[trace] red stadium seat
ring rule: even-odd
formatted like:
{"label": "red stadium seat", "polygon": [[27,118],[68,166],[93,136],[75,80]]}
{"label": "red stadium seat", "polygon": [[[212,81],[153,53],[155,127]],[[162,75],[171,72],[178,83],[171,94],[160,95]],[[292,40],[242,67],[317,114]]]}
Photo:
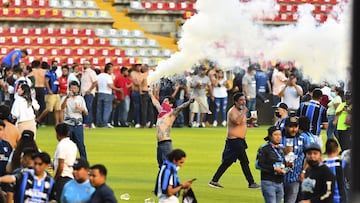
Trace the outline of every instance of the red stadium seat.
{"label": "red stadium seat", "polygon": [[49,9],[48,8],[47,13],[46,15],[51,18],[63,18],[62,13],[59,9]]}
{"label": "red stadium seat", "polygon": [[49,7],[48,2],[47,0],[35,0],[36,6],[39,7],[44,8],[48,8]]}
{"label": "red stadium seat", "polygon": [[56,32],[56,29],[52,27],[49,27],[45,28],[45,35],[50,36],[55,36]]}
{"label": "red stadium seat", "polygon": [[42,37],[36,37],[36,43],[35,41],[36,45],[40,46],[45,45],[45,39]]}
{"label": "red stadium seat", "polygon": [[178,7],[177,6],[175,2],[165,2],[164,5],[165,9],[168,10],[177,10]]}
{"label": "red stadium seat", "polygon": [[82,42],[81,38],[76,38],[78,37],[74,38],[73,38],[69,40],[70,45],[75,46],[81,46],[82,44]]}
{"label": "red stadium seat", "polygon": [[[7,52],[11,51],[6,47],[1,47],[0,49],[0,53],[1,55],[5,55],[9,53]],[[2,41],[2,37],[0,37],[0,44],[2,44],[1,39]]]}
{"label": "red stadium seat", "polygon": [[95,48],[87,48],[89,49],[85,49],[85,55],[94,56],[100,56],[100,54],[98,54],[98,50]]}
{"label": "red stadium seat", "polygon": [[95,44],[101,46],[110,46],[109,41],[108,39],[104,38],[96,38],[95,40]]}
{"label": "red stadium seat", "polygon": [[154,2],[155,6],[157,10],[165,10],[165,6],[163,2]]}
{"label": "red stadium seat", "polygon": [[60,43],[62,46],[66,46],[71,44],[69,40],[69,38],[65,37],[64,37],[60,39]]}
{"label": "red stadium seat", "polygon": [[28,55],[31,55],[29,56],[33,55],[34,51],[33,50],[35,49],[31,48],[26,48],[26,49],[28,53]]}
{"label": "red stadium seat", "polygon": [[55,48],[50,48],[50,55],[54,56],[58,56],[60,53],[59,49]]}
{"label": "red stadium seat", "polygon": [[33,29],[35,30],[33,31],[34,35],[38,36],[42,36],[43,34],[43,29],[38,27]]}
{"label": "red stadium seat", "polygon": [[94,37],[95,35],[95,34],[94,30],[93,30],[89,28],[85,28],[87,29],[83,29],[81,32],[83,36],[85,36]]}
{"label": "red stadium seat", "polygon": [[48,56],[49,55],[48,50],[47,48],[41,47],[40,48],[34,49],[35,54],[37,55]]}
{"label": "red stadium seat", "polygon": [[55,37],[48,37],[50,38],[46,38],[44,42],[45,45],[52,46],[59,46],[61,44],[57,38]]}
{"label": "red stadium seat", "polygon": [[85,52],[84,48],[77,48],[76,51],[76,55],[79,56],[84,56],[85,54]]}
{"label": "red stadium seat", "polygon": [[73,49],[65,47],[66,48],[61,48],[60,51],[60,55],[67,56],[72,56],[73,54]]}
{"label": "red stadium seat", "polygon": [[71,36],[71,34],[70,34],[68,29],[63,27],[60,28],[56,30],[56,34],[60,35],[61,36]]}
{"label": "red stadium seat", "polygon": [[25,37],[21,40],[21,44],[25,45],[29,45],[29,46],[33,45],[33,39],[30,37]]}
{"label": "red stadium seat", "polygon": [[124,56],[124,53],[122,49],[118,48],[115,48],[110,50],[110,55],[115,56]]}
{"label": "red stadium seat", "polygon": [[9,31],[9,28],[4,27],[0,27],[0,34],[1,36],[5,36],[8,35]]}
{"label": "red stadium seat", "polygon": [[20,42],[19,37],[15,36],[12,36],[10,39],[10,43],[13,45],[20,45]]}
{"label": "red stadium seat", "polygon": [[87,38],[85,44],[88,46],[94,46],[95,45],[95,41],[94,38]]}

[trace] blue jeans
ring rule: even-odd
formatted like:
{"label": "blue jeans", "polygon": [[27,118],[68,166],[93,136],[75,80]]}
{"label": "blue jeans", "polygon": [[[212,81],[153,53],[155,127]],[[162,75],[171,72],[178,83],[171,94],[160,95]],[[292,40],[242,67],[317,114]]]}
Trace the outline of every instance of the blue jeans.
{"label": "blue jeans", "polygon": [[80,154],[80,158],[87,160],[87,156],[85,147],[84,142],[84,134],[83,125],[79,125],[75,126],[71,125],[68,125],[70,137],[71,140],[76,144]]}
{"label": "blue jeans", "polygon": [[121,125],[125,125],[127,123],[129,108],[130,110],[130,97],[128,96],[126,96],[124,100],[121,101],[119,105],[118,104],[119,110],[118,119],[121,124]]}
{"label": "blue jeans", "polygon": [[159,167],[159,168],[161,167],[163,162],[167,159],[166,155],[172,150],[172,144],[171,140],[167,141],[163,141],[158,143],[157,148],[157,159]]}
{"label": "blue jeans", "polygon": [[112,94],[98,93],[97,106],[97,111],[96,118],[98,127],[106,127],[106,126],[109,121],[112,109],[113,96]]}
{"label": "blue jeans", "polygon": [[226,115],[227,101],[227,97],[223,98],[215,98],[215,104],[216,110],[214,116],[214,121],[218,121],[218,116],[221,110],[222,120],[225,121],[226,121]]}
{"label": "blue jeans", "polygon": [[281,102],[281,98],[278,96],[277,95],[273,95],[273,105],[276,105]]}
{"label": "blue jeans", "polygon": [[280,203],[283,197],[284,193],[284,188],[283,183],[277,183],[270,181],[266,180],[262,180],[261,183],[261,188],[265,203]]}
{"label": "blue jeans", "polygon": [[338,138],[337,126],[332,124],[334,123],[333,122],[335,118],[335,115],[328,115],[328,122],[327,135],[327,139],[333,138],[334,134],[336,138],[337,136]]}
{"label": "blue jeans", "polygon": [[250,98],[250,101],[247,102],[246,105],[248,109],[247,116],[249,118],[251,117],[251,113],[249,112],[253,111],[256,111],[256,98]]}
{"label": "blue jeans", "polygon": [[86,107],[88,111],[88,115],[86,116],[84,116],[84,124],[86,124],[90,126],[93,122],[92,106],[94,98],[94,95],[92,94],[88,94],[84,96],[85,104],[86,102]]}
{"label": "blue jeans", "polygon": [[298,194],[300,185],[299,186],[299,182],[294,182],[290,183],[285,183],[284,186],[284,203],[295,203],[297,199]]}
{"label": "blue jeans", "polygon": [[138,91],[132,91],[131,94],[131,101],[133,104],[133,114],[134,114],[133,116],[135,124],[140,124],[140,95]]}
{"label": "blue jeans", "polygon": [[[183,127],[184,125],[184,115],[182,111],[180,111],[175,121],[173,126],[176,127]],[[176,101],[176,105],[177,107],[183,104],[184,100],[183,99],[179,99],[177,100]]]}

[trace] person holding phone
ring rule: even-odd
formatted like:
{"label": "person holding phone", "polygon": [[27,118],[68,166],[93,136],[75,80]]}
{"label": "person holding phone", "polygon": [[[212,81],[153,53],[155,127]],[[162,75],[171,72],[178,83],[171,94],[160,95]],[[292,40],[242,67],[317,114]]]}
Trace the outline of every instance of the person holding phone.
{"label": "person holding phone", "polygon": [[84,139],[83,116],[87,116],[88,112],[84,98],[79,93],[80,89],[80,85],[75,81],[71,81],[69,85],[69,92],[67,96],[62,99],[61,105],[61,109],[64,110],[64,121],[68,126],[70,135],[70,139],[76,144],[80,154],[80,158],[87,160],[86,149],[85,150]]}
{"label": "person holding phone", "polygon": [[180,149],[174,149],[167,155],[167,159],[162,165],[160,169],[158,174],[154,193],[159,197],[159,203],[180,203],[178,198],[181,190],[190,188],[192,184],[196,179],[194,179],[184,182],[181,184],[177,173],[178,169],[182,167],[186,159],[186,155],[184,151]]}

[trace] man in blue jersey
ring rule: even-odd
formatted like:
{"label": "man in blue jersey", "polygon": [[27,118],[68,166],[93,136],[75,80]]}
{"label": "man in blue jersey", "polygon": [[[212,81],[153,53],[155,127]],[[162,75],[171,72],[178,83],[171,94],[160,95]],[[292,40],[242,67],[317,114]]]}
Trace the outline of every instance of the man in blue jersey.
{"label": "man in blue jersey", "polygon": [[320,132],[321,130],[321,126],[326,129],[327,127],[327,121],[326,108],[320,104],[320,101],[322,97],[322,92],[319,88],[315,88],[313,91],[312,96],[312,100],[305,102],[301,103],[298,112],[298,116],[307,116],[310,120],[310,132],[317,136],[318,140],[317,141],[320,146],[322,146],[322,141]]}
{"label": "man in blue jersey", "polygon": [[3,58],[1,66],[1,69],[6,68],[13,68],[14,66],[19,64],[21,59],[26,57],[28,54],[27,50],[23,49],[24,50],[16,49],[9,53]]}
{"label": "man in blue jersey", "polygon": [[87,202],[90,200],[91,196],[95,190],[95,188],[91,186],[89,179],[89,163],[84,159],[79,158],[75,162],[73,166],[73,171],[74,179],[66,183],[63,189],[61,196],[61,203],[70,203],[83,202]]}
{"label": "man in blue jersey", "polygon": [[256,63],[254,65],[256,69],[255,77],[256,83],[256,96],[264,103],[268,103],[269,101],[270,100],[266,98],[266,92],[268,91],[269,94],[272,94],[271,90],[271,86],[270,81],[268,75],[268,73],[263,71],[260,66],[261,65]]}
{"label": "man in blue jersey", "polygon": [[18,198],[13,201],[16,203],[32,202],[35,203],[47,203],[55,200],[53,193],[53,187],[54,181],[52,177],[46,172],[46,170],[51,162],[51,159],[48,153],[44,152],[41,152],[34,155],[34,171],[25,171],[21,173],[12,175],[7,175],[0,177],[0,183],[14,183],[20,188],[18,192]]}
{"label": "man in blue jersey", "polygon": [[304,144],[304,138],[299,135],[299,131],[298,118],[293,116],[285,118],[285,132],[282,136],[282,139],[280,145],[284,146],[285,160],[293,165],[291,169],[284,177],[284,203],[295,203],[298,195],[300,185],[299,184],[299,179],[301,174],[303,170],[304,152],[305,147]]}
{"label": "man in blue jersey", "polygon": [[339,146],[337,142],[332,137],[331,139],[327,139],[325,147],[326,147],[325,152],[327,154],[327,158],[324,160],[324,164],[329,167],[329,168],[336,178],[334,190],[334,203],[345,203],[347,198],[345,190],[345,182],[344,175],[342,159],[341,161],[338,156],[339,154]]}
{"label": "man in blue jersey", "polygon": [[276,105],[272,107],[275,109],[275,116],[278,120],[277,119],[274,125],[275,126],[279,127],[282,132],[284,132],[285,128],[285,121],[288,116],[288,108],[287,104],[281,102]]}

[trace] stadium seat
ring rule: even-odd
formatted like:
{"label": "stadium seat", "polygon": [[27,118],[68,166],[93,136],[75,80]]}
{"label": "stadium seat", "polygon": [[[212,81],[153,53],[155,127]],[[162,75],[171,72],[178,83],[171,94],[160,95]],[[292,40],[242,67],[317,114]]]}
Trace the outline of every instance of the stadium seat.
{"label": "stadium seat", "polygon": [[100,52],[102,56],[109,56],[110,54],[110,53],[109,49],[103,48],[105,49],[101,49]]}
{"label": "stadium seat", "polygon": [[109,13],[108,11],[100,10],[96,13],[99,13],[97,14],[98,18],[111,19],[112,19],[112,18]]}
{"label": "stadium seat", "polygon": [[131,39],[127,38],[122,38],[124,39],[120,39],[120,41],[119,45],[124,47],[128,47],[132,46],[132,42]]}
{"label": "stadium seat", "polygon": [[48,36],[55,36],[56,32],[56,29],[52,27],[47,27],[47,29],[46,27],[44,31],[46,32],[44,34]]}
{"label": "stadium seat", "polygon": [[[62,44],[62,40],[61,39],[61,43],[56,37],[50,37],[46,39],[45,40],[45,45],[52,46],[60,46],[58,45]],[[61,38],[63,39],[65,38]]]}
{"label": "stadium seat", "polygon": [[94,38],[87,38],[85,42],[86,45],[89,46],[95,46],[95,42]]}
{"label": "stadium seat", "polygon": [[142,64],[149,64],[150,60],[149,58],[145,57],[141,57],[140,60]]}
{"label": "stadium seat", "polygon": [[171,50],[167,49],[163,49],[162,51],[161,49],[161,55],[160,53],[161,56],[170,57],[172,53]]}
{"label": "stadium seat", "polygon": [[41,46],[45,45],[45,42],[43,41],[45,41],[43,37],[36,37],[35,42],[35,43],[37,46]]}
{"label": "stadium seat", "polygon": [[142,2],[142,7],[148,10],[155,10],[156,8],[154,3],[150,2],[145,1],[147,2]]}
{"label": "stadium seat", "polygon": [[86,11],[79,9],[77,9],[73,11],[74,13],[74,17],[77,18],[87,18],[88,17],[85,12]]}
{"label": "stadium seat", "polygon": [[[26,49],[28,53],[28,55],[33,55],[34,51],[33,53],[33,48],[26,48]],[[1,53],[0,52],[0,54],[1,54]]]}
{"label": "stadium seat", "polygon": [[33,41],[35,41],[30,37],[25,37],[21,39],[21,44],[24,45],[29,45],[29,46],[33,45]]}
{"label": "stadium seat", "polygon": [[138,49],[136,51],[136,55],[139,56],[148,56],[148,50],[143,48]]}
{"label": "stadium seat", "polygon": [[154,3],[156,10],[165,10],[165,6],[163,2],[154,2]]}
{"label": "stadium seat", "polygon": [[95,2],[91,0],[87,0],[86,2],[85,0],[85,7],[87,8],[98,9],[98,7],[96,3],[97,2]]}
{"label": "stadium seat", "polygon": [[160,55],[160,50],[158,49],[149,49],[149,56],[155,56],[156,57]]}
{"label": "stadium seat", "polygon": [[58,0],[49,0],[49,6],[55,8],[61,8],[60,1]]}
{"label": "stadium seat", "polygon": [[41,56],[47,55],[45,56],[49,55],[48,50],[47,48],[41,47],[40,48],[34,49],[35,54],[38,55],[43,55]]}
{"label": "stadium seat", "polygon": [[50,50],[49,51],[52,56],[58,56],[60,52],[59,53],[59,49],[55,48],[50,48]]}
{"label": "stadium seat", "polygon": [[61,10],[62,12],[62,16],[64,16],[66,18],[74,18],[75,16],[74,12],[71,10],[67,9],[63,9]]}
{"label": "stadium seat", "polygon": [[94,30],[92,29],[86,28],[82,30],[81,31],[81,36],[83,36],[94,37],[95,35]]}
{"label": "stadium seat", "polygon": [[97,17],[97,13],[96,10],[87,10],[86,9],[85,14],[88,18],[96,18]]}
{"label": "stadium seat", "polygon": [[110,44],[109,45],[109,40],[105,38],[96,38],[95,40],[95,44],[99,46],[109,46]]}
{"label": "stadium seat", "polygon": [[33,29],[35,30],[33,31],[34,35],[38,36],[42,36],[43,32],[43,29],[38,27]]}
{"label": "stadium seat", "polygon": [[52,18],[63,18],[61,10],[57,9],[48,9],[47,12],[47,17]]}
{"label": "stadium seat", "polygon": [[74,8],[86,8],[85,1],[78,0],[74,0],[76,1],[73,1],[73,4]]}
{"label": "stadium seat", "polygon": [[111,28],[113,29],[108,29],[104,31],[107,32],[107,36],[110,37],[119,37],[119,34],[117,29]]}
{"label": "stadium seat", "polygon": [[77,48],[75,52],[76,55],[79,56],[84,56],[85,52],[84,48]]}
{"label": "stadium seat", "polygon": [[166,10],[177,10],[177,6],[175,2],[165,2],[165,6],[164,4]]}
{"label": "stadium seat", "polygon": [[82,46],[83,43],[82,42],[81,38],[76,37],[74,38],[73,38],[69,40],[69,44],[72,46]]}
{"label": "stadium seat", "polygon": [[60,7],[63,8],[75,8],[70,0],[60,0]]}
{"label": "stadium seat", "polygon": [[126,37],[130,37],[131,35],[130,36],[130,31],[126,29],[120,29],[122,30],[118,30],[119,37],[126,38]]}
{"label": "stadium seat", "polygon": [[10,27],[9,30],[9,34],[12,36],[17,36],[21,35],[21,29],[16,27]]}
{"label": "stadium seat", "polygon": [[85,49],[85,55],[94,56],[98,56],[98,50],[95,48],[87,48],[89,49]]}
{"label": "stadium seat", "polygon": [[116,64],[120,66],[121,65],[123,65],[123,58],[121,57],[113,57],[112,62],[114,64]]}
{"label": "stadium seat", "polygon": [[35,0],[36,4],[36,7],[44,8],[48,8],[49,7],[48,2],[47,0]]}
{"label": "stadium seat", "polygon": [[138,1],[130,1],[130,8],[134,9],[138,9],[139,10],[144,9],[144,8],[140,2]]}
{"label": "stadium seat", "polygon": [[104,28],[96,28],[94,31],[96,36],[103,37],[107,37],[108,35]]}
{"label": "stadium seat", "polygon": [[71,34],[70,34],[68,29],[63,27],[57,29],[55,29],[55,33],[57,37],[58,35],[61,36],[71,36]]}
{"label": "stadium seat", "polygon": [[[1,55],[5,55],[9,53],[7,52],[11,51],[6,47],[1,47],[0,49],[0,53]],[[4,44],[2,42],[2,38],[4,37],[0,37],[0,44]]]}
{"label": "stadium seat", "polygon": [[64,37],[60,39],[60,42],[61,46],[66,46],[70,45],[69,39],[70,38]]}
{"label": "stadium seat", "polygon": [[114,47],[120,46],[120,42],[119,39],[115,38],[110,38],[110,41],[109,42],[111,46],[116,46]]}
{"label": "stadium seat", "polygon": [[124,54],[122,49],[118,48],[115,48],[110,50],[110,55],[115,56],[123,56]]}
{"label": "stadium seat", "polygon": [[20,41],[18,37],[16,36],[12,36],[10,39],[10,43],[13,45],[20,45]]}
{"label": "stadium seat", "polygon": [[62,48],[61,47],[59,51],[60,55],[65,56],[72,56],[73,54],[73,49],[66,47]]}
{"label": "stadium seat", "polygon": [[148,45],[145,43],[145,39],[139,38],[135,39],[134,39],[132,43],[133,46],[138,47],[142,47]]}
{"label": "stadium seat", "polygon": [[151,47],[159,47],[159,46],[156,40],[152,39],[148,39],[145,41],[145,45]]}
{"label": "stadium seat", "polygon": [[136,52],[135,49],[131,48],[126,48],[124,51],[125,55],[128,56],[135,56]]}
{"label": "stadium seat", "polygon": [[8,35],[9,31],[9,29],[5,27],[0,27],[0,34],[1,36]]}
{"label": "stadium seat", "polygon": [[140,30],[132,30],[130,33],[131,38],[132,37],[139,38],[144,38],[144,33]]}

